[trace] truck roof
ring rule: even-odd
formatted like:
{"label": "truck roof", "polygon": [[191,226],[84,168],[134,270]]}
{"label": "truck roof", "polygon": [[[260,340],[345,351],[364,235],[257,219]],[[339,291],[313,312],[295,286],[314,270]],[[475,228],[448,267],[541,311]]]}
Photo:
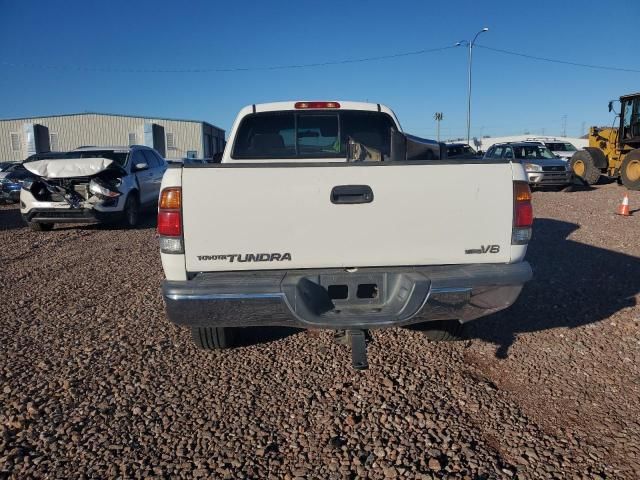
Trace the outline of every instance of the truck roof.
{"label": "truck roof", "polygon": [[288,110],[296,110],[295,103],[335,103],[339,104],[339,109],[365,110],[376,111],[380,111],[383,107],[387,108],[386,106],[376,103],[350,101],[334,100],[317,101],[303,100],[293,100],[291,101],[262,103],[254,104],[257,113],[258,112]]}

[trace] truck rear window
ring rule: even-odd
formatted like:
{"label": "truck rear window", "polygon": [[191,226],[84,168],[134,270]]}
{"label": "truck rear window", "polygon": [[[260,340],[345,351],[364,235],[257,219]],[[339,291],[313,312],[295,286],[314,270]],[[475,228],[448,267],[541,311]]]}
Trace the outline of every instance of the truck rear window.
{"label": "truck rear window", "polygon": [[349,138],[379,151],[388,156],[390,151],[390,138],[391,128],[395,126],[393,121],[386,113],[355,111],[327,111],[320,110],[307,112],[268,112],[249,115],[243,119],[238,129],[232,152],[233,159],[324,158],[337,158],[346,156],[346,145]]}

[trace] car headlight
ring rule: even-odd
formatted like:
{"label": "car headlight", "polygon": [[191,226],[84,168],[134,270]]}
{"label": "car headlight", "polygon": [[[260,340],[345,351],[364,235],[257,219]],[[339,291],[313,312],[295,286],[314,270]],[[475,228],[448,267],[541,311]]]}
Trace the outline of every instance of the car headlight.
{"label": "car headlight", "polygon": [[114,191],[110,189],[105,183],[96,178],[95,178],[90,181],[89,185],[89,189],[93,194],[98,195],[103,197],[114,198],[120,196],[120,192]]}
{"label": "car headlight", "polygon": [[524,167],[527,172],[540,172],[542,171],[542,167],[539,165],[530,163],[526,163],[525,162]]}

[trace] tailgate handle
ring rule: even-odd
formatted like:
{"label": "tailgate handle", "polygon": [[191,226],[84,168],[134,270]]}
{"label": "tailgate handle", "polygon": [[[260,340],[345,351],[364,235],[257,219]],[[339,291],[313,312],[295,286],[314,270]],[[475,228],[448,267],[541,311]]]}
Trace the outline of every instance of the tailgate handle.
{"label": "tailgate handle", "polygon": [[338,186],[335,186],[331,191],[330,199],[333,204],[353,204],[370,203],[373,201],[374,197],[372,189],[366,185],[342,185]]}

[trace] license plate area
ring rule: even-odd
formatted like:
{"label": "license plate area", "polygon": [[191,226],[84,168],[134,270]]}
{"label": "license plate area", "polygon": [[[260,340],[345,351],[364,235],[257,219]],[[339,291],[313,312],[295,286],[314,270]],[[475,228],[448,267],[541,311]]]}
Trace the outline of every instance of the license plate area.
{"label": "license plate area", "polygon": [[387,276],[383,274],[370,274],[347,273],[343,274],[325,274],[320,276],[319,281],[320,285],[326,290],[330,299],[336,306],[348,304],[351,305],[380,305],[386,302],[387,284]]}
{"label": "license plate area", "polygon": [[411,271],[405,272],[353,272],[333,270],[310,275],[300,272],[287,273],[280,285],[287,304],[293,313],[302,321],[311,325],[332,322],[343,327],[349,326],[355,328],[359,325],[374,325],[381,326],[404,322],[421,309],[428,296],[430,285],[429,279],[422,274]]}

